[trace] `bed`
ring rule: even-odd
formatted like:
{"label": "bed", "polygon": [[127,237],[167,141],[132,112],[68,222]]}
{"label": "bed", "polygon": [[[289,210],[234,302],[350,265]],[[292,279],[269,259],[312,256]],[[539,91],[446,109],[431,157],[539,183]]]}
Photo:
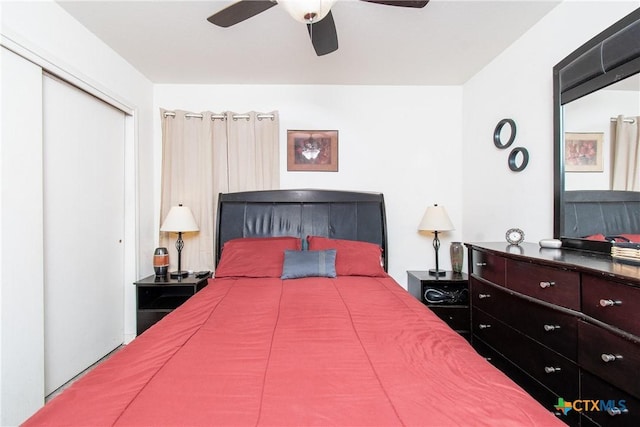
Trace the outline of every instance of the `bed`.
{"label": "bed", "polygon": [[382,194],[312,190],[307,189],[221,194],[218,208],[217,259],[216,277],[201,291],[59,395],[25,422],[25,426],[56,425],[151,425],[294,426],[333,425],[354,426],[435,425],[547,426],[563,424],[553,414],[554,408],[545,408],[475,352],[470,345],[387,274],[388,252],[384,200]]}

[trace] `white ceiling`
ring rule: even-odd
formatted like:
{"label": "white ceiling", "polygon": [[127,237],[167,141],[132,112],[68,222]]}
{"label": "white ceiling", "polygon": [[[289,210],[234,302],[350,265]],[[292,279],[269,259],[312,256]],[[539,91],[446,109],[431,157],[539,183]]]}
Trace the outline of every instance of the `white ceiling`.
{"label": "white ceiling", "polygon": [[154,83],[195,84],[315,84],[410,85],[462,85],[557,5],[559,1],[535,0],[462,1],[456,0],[432,0],[422,9],[391,7],[354,0],[339,0],[332,9],[339,40],[339,51],[320,57],[315,56],[305,25],[294,21],[281,4],[230,28],[220,28],[209,23],[206,18],[234,1],[73,1],[57,0],[60,5]]}

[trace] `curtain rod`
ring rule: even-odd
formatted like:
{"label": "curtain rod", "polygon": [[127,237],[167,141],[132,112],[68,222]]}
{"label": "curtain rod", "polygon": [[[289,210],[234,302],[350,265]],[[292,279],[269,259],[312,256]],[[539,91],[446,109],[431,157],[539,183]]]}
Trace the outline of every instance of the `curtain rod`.
{"label": "curtain rod", "polygon": [[[632,118],[625,118],[624,117],[623,122],[628,123],[635,123],[635,120]],[[611,122],[613,122],[617,121],[617,117],[611,117]]]}
{"label": "curtain rod", "polygon": [[[257,114],[258,120],[267,119],[273,120],[276,117],[272,114]],[[250,120],[250,115],[248,114],[237,114],[232,116],[233,120],[243,119]],[[184,117],[191,118],[198,118],[202,119],[204,117],[203,114],[193,113],[186,113]],[[217,120],[215,119],[225,120],[226,116],[223,114],[211,114],[211,120]],[[175,112],[166,111],[164,114],[165,117],[175,117]]]}

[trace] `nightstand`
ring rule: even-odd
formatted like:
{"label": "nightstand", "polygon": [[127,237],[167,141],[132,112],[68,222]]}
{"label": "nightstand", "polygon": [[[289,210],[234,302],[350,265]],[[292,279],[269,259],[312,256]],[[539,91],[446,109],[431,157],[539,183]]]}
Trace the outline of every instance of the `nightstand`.
{"label": "nightstand", "polygon": [[207,285],[209,276],[200,278],[196,278],[192,275],[182,279],[158,278],[153,275],[133,283],[136,287],[137,331],[137,335],[139,335],[183,303],[188,299]]}
{"label": "nightstand", "polygon": [[468,276],[464,273],[454,273],[448,270],[444,276],[437,276],[429,275],[428,271],[408,271],[408,291],[427,306],[453,329],[467,339],[470,339],[470,316]]}

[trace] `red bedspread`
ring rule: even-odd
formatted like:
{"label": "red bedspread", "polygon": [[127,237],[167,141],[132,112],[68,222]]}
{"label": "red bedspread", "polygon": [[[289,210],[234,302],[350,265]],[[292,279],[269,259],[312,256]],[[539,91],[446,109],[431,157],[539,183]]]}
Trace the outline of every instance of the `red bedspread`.
{"label": "red bedspread", "polygon": [[274,279],[212,279],[207,287],[49,403],[26,422],[26,426],[47,425],[148,425],[305,426],[320,425],[379,426],[410,425],[483,425],[500,426],[561,424],[551,413],[552,408],[542,407],[505,376],[476,354],[466,341],[454,332],[390,278],[341,277],[286,280]]}

